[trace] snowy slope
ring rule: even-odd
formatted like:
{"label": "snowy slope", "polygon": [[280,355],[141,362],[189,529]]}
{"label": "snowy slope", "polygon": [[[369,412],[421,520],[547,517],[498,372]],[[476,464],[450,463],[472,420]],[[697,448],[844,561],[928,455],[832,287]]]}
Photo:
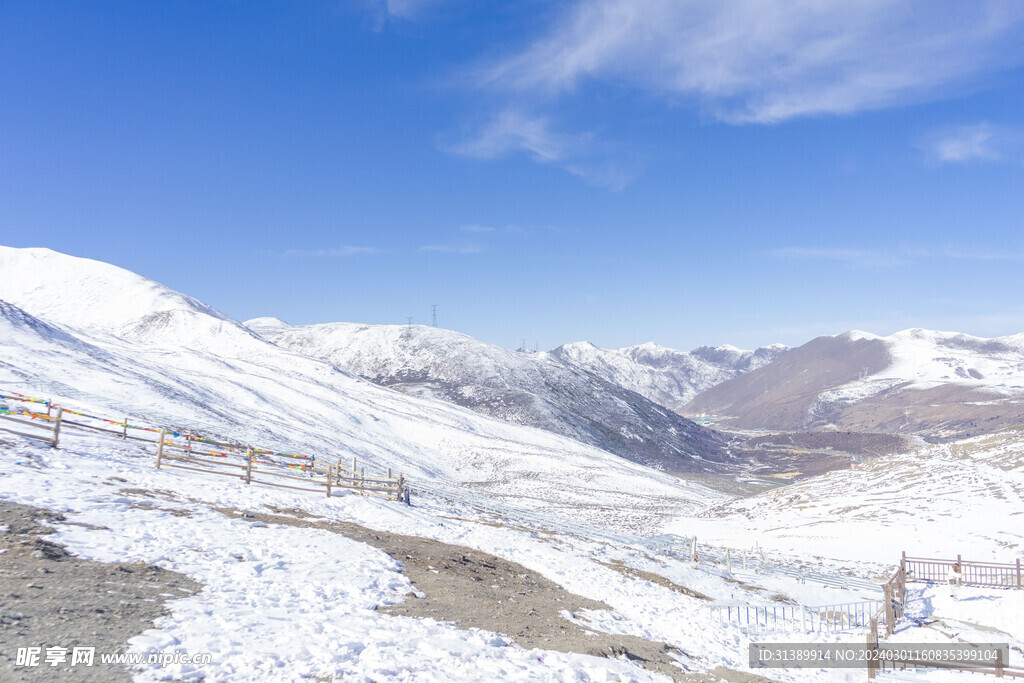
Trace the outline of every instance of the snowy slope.
{"label": "snowy slope", "polygon": [[780,344],[762,347],[752,351],[739,349],[730,345],[714,347],[703,346],[686,353],[651,343],[618,349],[602,349],[588,342],[574,342],[557,348],[550,352],[553,357],[595,374],[674,410],[680,408],[700,392],[736,376],[763,366],[783,354],[788,348]]}
{"label": "snowy slope", "polygon": [[[642,548],[554,532],[539,534],[515,524],[495,524],[429,499],[412,509],[339,491],[331,498],[286,490],[244,486],[238,482],[187,471],[152,468],[152,456],[137,444],[70,430],[60,451],[14,438],[2,445],[18,456],[0,459],[0,498],[44,507],[66,515],[53,538],[77,555],[105,561],[146,562],[186,574],[204,585],[203,591],[167,602],[168,614],[128,642],[132,652],[211,652],[212,664],[199,668],[188,665],[145,666],[135,680],[293,681],[306,679],[411,680],[663,681],[624,657],[604,659],[546,650],[542,633],[536,646],[518,647],[494,632],[460,629],[442,614],[426,619],[390,616],[376,607],[414,599],[401,560],[329,531],[245,518],[233,510],[260,513],[287,510],[306,520],[355,522],[376,530],[443,541],[517,562],[578,595],[602,601],[611,608],[562,616],[593,630],[628,634],[664,642],[682,651],[676,657],[689,671],[745,670],[749,641],[849,642],[863,639],[863,632],[763,633],[717,619],[704,601],[648,577],[660,577],[727,604],[780,605],[791,599],[818,606],[877,597],[877,592],[825,587],[769,574],[729,573],[703,562],[694,569],[685,556],[651,555]],[[955,642],[956,636],[1024,645],[1020,592],[964,588],[964,601],[946,599],[945,592],[913,585],[909,613],[956,627],[932,629],[902,625],[895,642]],[[806,531],[786,537],[756,521],[762,549],[781,537],[790,541],[810,572],[819,568],[810,551],[822,547],[861,572],[880,568],[862,555],[863,540],[850,532],[827,544]],[[982,552],[976,546],[959,544],[972,532],[972,518],[958,515],[943,523],[948,532],[936,555]],[[864,670],[772,670],[772,681],[861,681]],[[883,552],[885,535],[896,527],[885,525],[874,550],[887,566],[895,559]],[[737,517],[726,529],[737,534],[752,527],[750,517]],[[1020,514],[1019,501],[985,509],[998,514]],[[494,586],[496,600],[519,595],[517,586]],[[934,514],[912,485],[920,516]],[[0,546],[19,541],[0,527]],[[739,680],[736,673],[718,671],[714,679]],[[995,554],[1002,561],[1011,560],[1017,548]],[[1020,666],[1020,649],[1015,649],[1009,663]],[[1021,467],[1004,457],[995,466]],[[711,529],[699,531],[702,545],[708,542]],[[913,680],[946,680],[927,675]],[[847,499],[866,490],[850,489]],[[790,512],[789,527],[799,527]]]}
{"label": "snowy slope", "polygon": [[276,319],[249,320],[245,325],[265,339],[294,352],[324,360],[340,368],[408,394],[441,399],[508,422],[541,428],[603,449],[640,463],[672,471],[689,471],[716,468],[712,461],[723,460],[723,445],[717,436],[655,403],[612,382],[543,354],[510,351],[454,331],[423,326],[367,325],[344,323],[292,326]]}
{"label": "snowy slope", "polygon": [[[709,567],[692,568],[687,559],[665,555],[653,557],[641,549],[557,533],[538,534],[515,524],[497,525],[428,502],[412,509],[343,492],[329,498],[279,489],[247,487],[236,482],[182,470],[154,469],[149,455],[136,444],[70,431],[60,451],[13,440],[19,458],[0,459],[0,499],[46,507],[67,516],[52,539],[67,546],[74,554],[103,561],[146,562],[188,575],[203,584],[201,592],[168,601],[169,614],[128,642],[133,653],[175,650],[212,653],[211,665],[145,666],[135,680],[293,681],[301,680],[506,681],[666,681],[624,657],[600,658],[545,649],[543,632],[536,634],[536,645],[510,645],[510,639],[493,632],[459,628],[439,613],[436,619],[392,616],[376,607],[415,599],[401,560],[325,529],[299,528],[245,518],[231,510],[261,513],[284,509],[312,520],[356,522],[372,529],[443,541],[517,562],[576,594],[603,602],[612,609],[562,615],[592,630],[628,634],[667,643],[680,651],[676,658],[691,671],[746,668],[746,634],[714,618],[705,601],[621,569],[631,567],[720,600],[747,600],[758,605],[779,591],[819,603],[839,599],[858,600],[857,592],[814,589],[791,580],[752,587],[731,582]],[[519,586],[493,585],[495,600],[520,599]],[[791,672],[778,680],[821,681],[818,672]],[[856,682],[863,672],[849,672],[827,680]],[[0,531],[0,546],[16,541]]]}
{"label": "snowy slope", "polygon": [[1024,334],[988,339],[955,333],[910,329],[885,337],[857,331],[817,338],[758,369],[706,390],[685,407],[684,414],[716,414],[733,416],[738,427],[792,429],[831,427],[847,430],[919,433],[937,439],[960,438],[1024,422]]}
{"label": "snowy slope", "polygon": [[903,550],[911,556],[947,558],[960,554],[973,561],[1012,562],[1024,553],[1024,430],[1016,429],[945,444],[928,446],[917,452],[873,458],[850,470],[840,470],[744,499],[719,503],[693,517],[679,521],[679,527],[708,540],[743,547],[755,544],[789,553],[855,557],[892,564]]}
{"label": "snowy slope", "polygon": [[[392,467],[414,480],[452,481],[488,497],[530,499],[533,507],[575,508],[583,515],[588,507],[595,515],[626,498],[634,502],[623,525],[652,525],[715,494],[626,461],[607,452],[540,430],[507,424],[455,406],[384,389],[317,360],[274,346],[209,309],[150,281],[104,264],[41,250],[4,250],[0,299],[20,305],[2,308],[0,387],[56,399],[113,417],[125,414],[144,424],[160,421],[156,426],[205,428],[207,433],[277,448],[347,459],[354,455],[371,467]],[[174,318],[175,335],[159,334],[152,342],[128,316],[96,325],[82,310],[101,318],[109,300],[131,297],[136,290],[158,308],[168,305],[185,307],[159,310],[133,309],[142,321],[168,310],[185,313]],[[118,291],[107,293],[97,282],[107,282]],[[74,287],[75,275],[90,286]],[[124,338],[110,334],[120,329],[129,331]]]}
{"label": "snowy slope", "polygon": [[156,282],[112,265],[92,260],[69,256],[43,248],[17,249],[0,245],[0,271],[3,275],[0,297],[40,318],[81,330],[143,341],[152,344],[187,345],[196,348],[213,343],[212,350],[233,344],[245,344],[253,335],[241,325],[216,309]]}

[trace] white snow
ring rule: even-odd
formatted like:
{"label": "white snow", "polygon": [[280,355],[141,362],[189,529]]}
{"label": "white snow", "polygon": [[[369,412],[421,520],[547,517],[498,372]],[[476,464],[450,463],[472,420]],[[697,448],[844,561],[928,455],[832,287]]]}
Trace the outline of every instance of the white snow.
{"label": "white snow", "polygon": [[[18,275],[0,279],[0,299],[9,303],[0,310],[0,342],[5,362],[0,365],[0,387],[50,398],[105,415],[127,414],[142,424],[205,429],[209,435],[348,461],[353,456],[377,471],[390,467],[416,481],[439,481],[495,496],[531,501],[531,507],[561,506],[591,508],[595,523],[622,523],[627,528],[655,528],[681,509],[692,509],[721,495],[624,460],[599,449],[537,429],[508,424],[458,407],[381,388],[320,361],[266,342],[236,322],[155,283],[105,264],[42,250],[1,249],[3,272]],[[609,501],[623,497],[642,503],[628,507],[628,515],[602,515]],[[135,320],[119,310],[121,297],[136,296],[156,309],[130,308]],[[596,502],[589,492],[596,488],[606,492],[608,500]],[[74,288],[75,277],[89,286]],[[50,271],[62,273],[53,281]]]}
{"label": "white snow", "polygon": [[861,380],[846,385],[834,391],[839,399],[843,398],[840,392],[847,391],[851,397],[869,395],[908,381],[911,387],[921,389],[949,383],[988,389],[1016,392],[1024,388],[1024,334],[993,338],[983,338],[957,333],[915,328],[901,331],[884,337],[854,330],[843,334],[853,340],[864,339],[881,340],[892,357],[892,362],[886,367]]}
{"label": "white snow", "polygon": [[735,547],[751,547],[755,540],[763,547],[798,556],[808,554],[830,557],[850,556],[882,563],[894,563],[902,551],[917,557],[950,557],[959,554],[976,561],[1011,562],[1024,551],[1024,521],[1024,495],[1024,433],[1014,430],[943,445],[925,447],[918,451],[869,459],[852,470],[839,470],[743,499],[716,504],[694,516],[679,519],[678,526],[703,538]]}
{"label": "white snow", "polygon": [[[40,250],[0,250],[0,388],[52,398],[88,412],[160,426],[191,426],[258,445],[350,458],[403,471],[414,485],[458,490],[463,497],[414,496],[414,508],[343,493],[330,497],[240,484],[237,480],[153,467],[153,454],[132,443],[67,429],[59,451],[6,434],[0,447],[0,497],[65,513],[54,539],[85,558],[152,563],[187,574],[205,585],[198,593],[169,601],[170,614],[130,643],[135,652],[180,649],[214,654],[210,667],[145,667],[137,680],[290,681],[311,677],[363,680],[638,680],[664,680],[629,662],[518,647],[502,636],[430,620],[388,616],[372,608],[413,597],[398,562],[381,552],[324,530],[255,523],[211,509],[296,508],[314,516],[465,546],[515,561],[580,595],[602,601],[612,609],[565,615],[589,628],[656,639],[681,649],[680,664],[699,672],[722,666],[746,671],[747,645],[752,639],[863,643],[864,633],[759,635],[722,622],[699,600],[609,565],[652,573],[720,601],[767,605],[777,595],[812,606],[861,600],[871,595],[740,569],[737,548],[763,549],[772,561],[873,579],[905,550],[912,555],[1012,562],[1024,549],[1024,434],[1014,430],[865,462],[858,470],[835,472],[737,501],[696,483],[685,483],[551,433],[492,420],[460,408],[383,389],[294,350],[284,350],[200,302],[112,266]],[[969,588],[955,601],[939,588],[914,585],[909,614],[952,627],[904,625],[895,637],[906,642],[965,638],[1003,640],[1022,646],[1021,594]],[[925,384],[944,371],[1012,390],[1023,336],[989,340],[914,330],[894,335],[900,372]],[[644,549],[639,538],[664,531],[733,548],[733,576],[725,568]],[[779,681],[862,681],[863,670],[769,671]],[[524,517],[500,526],[462,501],[471,496]],[[578,523],[613,526],[621,535],[580,536]],[[554,519],[554,533],[534,532],[527,511]],[[252,328],[287,332],[290,326],[278,319],[258,319]],[[127,489],[173,491],[178,499],[130,493]],[[710,358],[743,352],[720,346],[700,352]],[[949,673],[908,674],[914,680],[945,680]]]}
{"label": "white snow", "polygon": [[676,409],[682,406],[699,393],[715,385],[766,364],[786,351],[787,347],[777,344],[751,351],[738,348],[727,344],[716,347],[700,347],[688,353],[658,345],[652,342],[619,349],[602,349],[589,342],[573,342],[552,351],[551,355],[638,393],[657,403]]}

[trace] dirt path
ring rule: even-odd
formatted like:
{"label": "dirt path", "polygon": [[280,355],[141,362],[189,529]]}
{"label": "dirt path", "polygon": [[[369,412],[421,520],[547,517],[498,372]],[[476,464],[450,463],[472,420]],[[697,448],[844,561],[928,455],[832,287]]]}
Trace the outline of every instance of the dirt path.
{"label": "dirt path", "polygon": [[[128,639],[153,626],[153,621],[167,612],[163,605],[167,600],[197,592],[201,585],[180,574],[142,563],[106,563],[73,557],[63,547],[39,538],[54,531],[36,520],[68,523],[60,515],[35,507],[0,501],[0,528],[6,526],[8,531],[0,532],[0,563],[0,681],[67,681],[104,683],[131,680],[131,675],[122,665],[101,665],[99,653],[125,653]],[[96,647],[95,664],[89,668],[81,664],[70,667],[71,647]],[[41,647],[40,665],[34,667],[15,667],[17,650],[25,647]],[[44,662],[47,647],[68,648],[69,662],[53,667]]]}

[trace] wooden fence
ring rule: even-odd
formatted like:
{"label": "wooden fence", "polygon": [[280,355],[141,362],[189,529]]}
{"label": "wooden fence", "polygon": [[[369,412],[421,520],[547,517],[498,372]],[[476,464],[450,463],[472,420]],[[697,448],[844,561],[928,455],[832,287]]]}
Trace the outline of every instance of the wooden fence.
{"label": "wooden fence", "polygon": [[[14,412],[6,411],[0,412],[0,431],[15,434],[23,437],[46,442],[52,447],[58,447],[63,411],[58,408],[56,416],[28,411]],[[46,433],[20,431],[27,428],[41,430]],[[12,428],[10,423],[17,425],[19,429]],[[23,417],[28,416],[28,421]]]}
{"label": "wooden fence", "polygon": [[955,563],[960,566],[960,584],[974,586],[1022,589],[1024,582],[1020,558],[1013,564],[979,562],[963,560],[959,554],[955,560],[907,557],[904,551],[901,561],[901,566],[904,570],[909,581],[916,581],[946,583],[951,569]]}
{"label": "wooden fence", "polygon": [[322,493],[330,497],[333,489],[349,489],[361,494],[408,502],[409,492],[403,475],[393,476],[390,468],[385,476],[366,476],[365,467],[359,467],[355,457],[350,468],[339,460],[334,464],[321,465],[314,459],[291,465],[260,458],[261,451],[248,445],[232,444],[207,440],[197,441],[193,435],[187,433],[179,443],[162,431],[157,441],[155,466],[159,468],[170,467],[238,478],[248,485],[255,484]]}
{"label": "wooden fence", "polygon": [[[880,648],[878,622],[872,618],[867,639],[867,647],[870,655],[866,658],[868,679],[874,679],[879,672],[902,670],[908,668],[917,669],[922,668],[984,674],[1019,679],[1024,679],[1024,668],[1007,666],[1006,662],[1002,661],[1002,652],[996,649],[996,657],[990,664],[982,661],[961,662],[920,660],[906,658],[876,657],[871,655],[869,651],[876,651]],[[890,651],[899,652],[900,643],[893,643]]]}
{"label": "wooden fence", "polygon": [[885,626],[886,636],[891,636],[895,629],[897,623],[903,616],[906,600],[906,576],[905,565],[902,561],[900,566],[896,568],[894,575],[882,585],[883,599],[878,613],[876,617]]}
{"label": "wooden fence", "polygon": [[[0,394],[0,399],[30,404],[41,404],[47,407],[46,413],[0,406],[0,431],[46,442],[52,447],[57,448],[62,427],[107,434],[126,440],[133,440],[155,445],[157,468],[170,467],[239,478],[246,483],[331,494],[334,489],[347,489],[362,494],[410,503],[410,490],[403,475],[393,476],[390,467],[385,475],[367,475],[364,467],[360,467],[353,456],[350,467],[338,458],[335,464],[323,464],[313,456],[277,452],[248,445],[220,442],[189,431],[162,429],[132,425],[126,417],[123,422],[87,414],[57,405],[51,401],[16,395]],[[140,436],[129,431],[155,433],[155,438]],[[34,427],[45,433],[21,431]],[[66,415],[76,416],[76,420],[68,419]]]}

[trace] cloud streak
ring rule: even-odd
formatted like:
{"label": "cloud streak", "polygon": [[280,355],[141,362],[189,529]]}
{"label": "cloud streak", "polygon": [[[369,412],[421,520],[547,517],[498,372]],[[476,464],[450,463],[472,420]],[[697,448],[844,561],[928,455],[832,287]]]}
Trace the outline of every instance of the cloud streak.
{"label": "cloud streak", "polygon": [[642,88],[671,99],[689,98],[716,118],[733,123],[774,123],[801,116],[844,115],[938,98],[969,85],[978,75],[1023,62],[1019,31],[1024,20],[1024,3],[996,0],[967,3],[932,0],[865,0],[849,3],[826,0],[581,0],[571,5],[544,36],[517,53],[482,67],[474,74],[477,85],[528,98],[539,92],[551,98],[571,93],[593,81],[607,81]]}
{"label": "cloud streak", "polygon": [[833,261],[860,266],[895,266],[904,265],[909,262],[905,256],[890,251],[858,248],[791,247],[770,249],[768,254],[775,258],[793,260]]}
{"label": "cloud streak", "polygon": [[924,151],[930,161],[941,164],[979,162],[1020,162],[1024,156],[1024,134],[1020,129],[1002,126],[996,126],[986,122],[971,125],[949,126],[938,129],[926,135],[918,146]]}
{"label": "cloud streak", "polygon": [[522,152],[535,162],[560,168],[592,184],[616,191],[623,189],[635,176],[636,163],[628,164],[614,159],[595,142],[591,133],[571,134],[555,130],[547,117],[528,114],[514,107],[500,111],[460,141],[442,146],[445,151],[466,158],[489,160],[501,158]]}
{"label": "cloud streak", "polygon": [[484,253],[483,247],[473,244],[440,244],[438,245],[424,245],[419,248],[419,252],[430,253],[443,253],[469,255]]}
{"label": "cloud streak", "polygon": [[288,249],[279,253],[284,256],[295,257],[345,257],[359,255],[376,254],[382,251],[374,247],[345,245],[336,248],[316,249]]}
{"label": "cloud streak", "polygon": [[951,246],[940,248],[922,248],[874,249],[851,247],[787,247],[771,249],[766,252],[770,257],[785,260],[826,261],[845,263],[849,265],[863,267],[888,267],[910,265],[917,261],[943,259],[969,261],[1008,262],[1024,261],[1024,253],[1011,251],[986,250],[973,247],[967,248]]}
{"label": "cloud streak", "polygon": [[560,163],[569,156],[582,150],[588,142],[588,136],[574,136],[553,131],[547,118],[527,115],[522,112],[510,109],[500,112],[464,140],[446,147],[447,151],[465,157],[479,159],[493,159],[503,157],[513,152],[520,151],[527,153],[532,159],[541,163]]}

